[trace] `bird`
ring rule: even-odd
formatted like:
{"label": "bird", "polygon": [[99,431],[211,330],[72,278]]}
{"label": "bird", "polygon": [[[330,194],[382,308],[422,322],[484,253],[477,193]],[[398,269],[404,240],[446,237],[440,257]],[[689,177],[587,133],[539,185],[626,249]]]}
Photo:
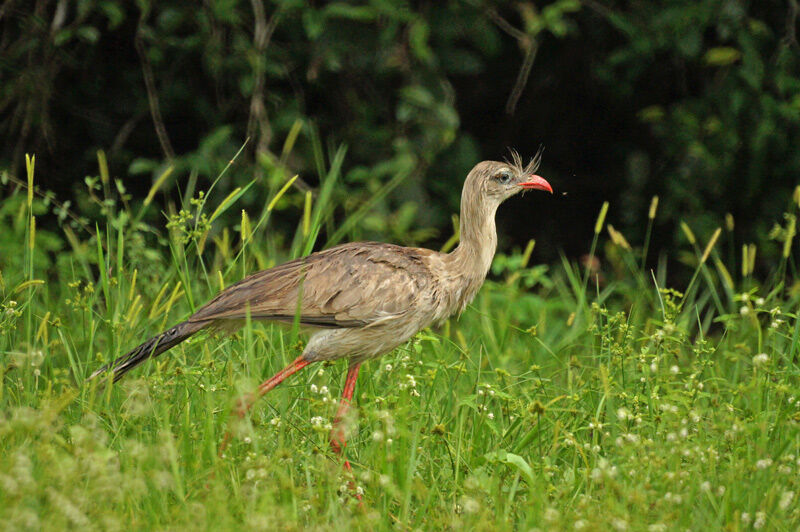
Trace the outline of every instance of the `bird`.
{"label": "bird", "polygon": [[[341,455],[346,444],[342,420],[349,410],[361,363],[387,353],[406,342],[423,328],[441,323],[453,315],[461,313],[477,294],[489,271],[497,246],[495,215],[501,203],[520,192],[530,190],[554,191],[548,181],[535,174],[541,162],[542,149],[525,166],[516,151],[508,161],[483,161],[474,166],[465,179],[461,195],[459,244],[449,253],[377,242],[361,242],[342,244],[252,274],[226,288],[184,321],[151,338],[112,362],[94,371],[89,380],[108,372],[115,382],[141,363],[165,352],[203,329],[237,329],[248,319],[292,323],[297,320],[312,331],[302,353],[286,367],[260,385],[254,393],[241,398],[234,412],[243,418],[257,399],[276,387],[287,378],[313,363],[348,357],[349,363],[344,387],[330,436],[330,446],[335,455]],[[220,447],[220,455],[227,446],[231,435],[227,432]],[[344,469],[351,470],[349,462],[345,460]]]}

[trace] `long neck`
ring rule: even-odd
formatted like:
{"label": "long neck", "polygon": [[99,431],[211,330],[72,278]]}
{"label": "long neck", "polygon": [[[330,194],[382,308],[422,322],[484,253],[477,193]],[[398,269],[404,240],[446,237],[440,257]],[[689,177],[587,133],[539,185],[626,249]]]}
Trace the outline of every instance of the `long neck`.
{"label": "long neck", "polygon": [[478,279],[482,282],[489,270],[496,250],[497,240],[495,217],[497,206],[494,202],[486,201],[468,194],[462,194],[460,222],[460,242],[456,249],[449,255],[451,268],[469,278]]}

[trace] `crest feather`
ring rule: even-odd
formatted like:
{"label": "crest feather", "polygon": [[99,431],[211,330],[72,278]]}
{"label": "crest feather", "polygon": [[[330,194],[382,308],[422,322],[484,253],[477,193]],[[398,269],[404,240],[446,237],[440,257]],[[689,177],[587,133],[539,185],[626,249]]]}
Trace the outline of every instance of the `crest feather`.
{"label": "crest feather", "polygon": [[544,150],[544,146],[540,145],[535,156],[525,165],[523,165],[523,161],[521,155],[515,150],[509,147],[510,157],[510,161],[508,158],[504,161],[515,169],[518,174],[532,174],[536,172],[540,166]]}

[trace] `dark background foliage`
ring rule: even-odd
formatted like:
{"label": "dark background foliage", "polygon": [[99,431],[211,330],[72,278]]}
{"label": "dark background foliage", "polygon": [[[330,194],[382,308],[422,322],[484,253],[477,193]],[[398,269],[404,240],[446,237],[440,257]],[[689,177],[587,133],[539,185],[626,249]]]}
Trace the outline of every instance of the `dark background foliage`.
{"label": "dark background foliage", "polygon": [[[347,146],[342,178],[336,189],[339,219],[345,219],[372,198],[381,199],[351,228],[350,237],[384,239],[437,246],[449,238],[464,174],[480,159],[507,157],[509,146],[530,157],[542,143],[546,149],[541,173],[551,181],[558,194],[515,199],[500,212],[501,246],[520,245],[535,236],[539,260],[554,260],[561,249],[571,256],[584,254],[602,200],[611,201],[609,219],[634,243],[641,242],[651,196],[661,196],[653,249],[668,250],[679,236],[678,221],[683,220],[705,238],[732,213],[737,240],[758,242],[762,261],[770,261],[769,227],[780,219],[800,171],[800,48],[796,38],[797,0],[672,0],[668,1],[570,0],[524,2],[375,0],[362,2],[244,1],[7,0],[0,8],[0,163],[5,178],[24,178],[24,153],[36,153],[38,187],[88,209],[85,177],[98,175],[97,149],[106,151],[112,176],[118,178],[131,202],[140,202],[168,164],[175,168],[159,200],[168,211],[188,188],[206,189],[234,157],[235,162],[217,185],[219,195],[257,179],[240,202],[243,209],[260,209],[287,177],[299,173],[298,186],[316,188],[338,146]],[[294,228],[303,209],[284,207],[276,227]]]}

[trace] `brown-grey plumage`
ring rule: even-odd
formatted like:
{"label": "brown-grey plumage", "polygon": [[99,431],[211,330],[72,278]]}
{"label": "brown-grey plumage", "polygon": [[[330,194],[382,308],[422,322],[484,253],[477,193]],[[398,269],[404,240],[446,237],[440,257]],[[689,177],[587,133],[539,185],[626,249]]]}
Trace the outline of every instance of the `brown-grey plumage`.
{"label": "brown-grey plumage", "polygon": [[526,188],[553,191],[545,180],[532,174],[538,166],[538,156],[524,168],[516,155],[511,162],[485,161],[477,164],[467,176],[462,192],[459,245],[449,255],[425,249],[370,242],[343,244],[251,275],[224,290],[185,321],[149,340],[115,361],[97,370],[92,377],[113,368],[115,381],[146,359],[160,354],[206,327],[233,328],[247,319],[292,322],[296,317],[313,331],[301,358],[305,363],[347,357],[357,366],[363,360],[383,354],[404,343],[421,329],[463,311],[483,284],[496,249],[495,211],[504,200]]}

